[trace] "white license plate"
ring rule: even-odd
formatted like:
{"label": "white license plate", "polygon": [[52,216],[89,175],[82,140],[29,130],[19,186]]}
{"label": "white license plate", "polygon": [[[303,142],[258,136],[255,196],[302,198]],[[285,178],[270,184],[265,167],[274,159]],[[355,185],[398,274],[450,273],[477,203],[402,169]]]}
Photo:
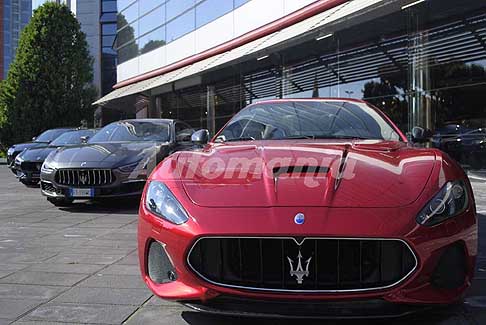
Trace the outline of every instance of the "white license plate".
{"label": "white license plate", "polygon": [[70,188],[69,193],[71,198],[72,197],[85,197],[89,198],[94,197],[94,189],[90,188]]}

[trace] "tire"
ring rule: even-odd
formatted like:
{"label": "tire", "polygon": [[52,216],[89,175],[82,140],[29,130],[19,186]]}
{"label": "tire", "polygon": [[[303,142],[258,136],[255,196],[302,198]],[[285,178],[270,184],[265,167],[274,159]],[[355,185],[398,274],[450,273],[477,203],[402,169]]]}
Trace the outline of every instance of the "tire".
{"label": "tire", "polygon": [[47,198],[47,200],[55,206],[58,207],[67,207],[72,205],[73,201],[73,199],[61,198]]}

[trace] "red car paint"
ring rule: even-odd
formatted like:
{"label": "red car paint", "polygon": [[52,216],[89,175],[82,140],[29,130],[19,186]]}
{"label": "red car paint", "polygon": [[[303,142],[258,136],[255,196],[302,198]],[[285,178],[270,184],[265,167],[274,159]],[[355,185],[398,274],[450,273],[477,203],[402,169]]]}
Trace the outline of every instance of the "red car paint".
{"label": "red car paint", "polygon": [[[165,183],[190,215],[189,222],[178,226],[157,217],[146,209],[144,192],[140,207],[138,233],[139,254],[142,276],[148,287],[159,297],[174,300],[208,300],[222,294],[252,298],[310,300],[383,299],[390,302],[416,304],[449,304],[458,300],[471,283],[477,252],[477,226],[475,205],[471,187],[463,170],[443,152],[435,149],[415,148],[407,143],[402,133],[393,124],[403,141],[297,140],[269,140],[245,142],[215,143],[214,139],[200,152],[180,152],[169,157],[159,165],[149,179]],[[194,242],[202,236],[291,236],[314,237],[389,238],[401,239],[411,247],[419,261],[417,267],[409,277],[393,287],[376,291],[315,294],[264,292],[237,289],[213,285],[200,278],[187,266],[187,254]],[[226,161],[233,156],[252,158],[258,157],[266,161],[279,156],[312,157],[330,162],[330,172],[316,180],[319,186],[307,188],[294,179],[287,179],[276,186],[269,177],[258,179],[234,177],[227,179],[217,177],[210,180],[197,177],[200,170],[196,169],[191,180],[183,177],[186,160],[194,155]],[[465,212],[435,226],[425,227],[416,223],[416,215],[448,180],[462,180],[466,183],[471,200]],[[446,247],[457,242],[464,244],[467,274],[464,285],[455,289],[439,289],[430,284],[431,275]],[[154,284],[147,274],[147,245],[153,240],[164,243],[177,272],[178,280],[165,284]],[[334,186],[337,174],[333,162],[340,159],[346,147],[348,152],[348,165],[354,164],[354,176],[342,179],[337,190]],[[296,226],[293,218],[299,211],[307,215],[305,224]]]}

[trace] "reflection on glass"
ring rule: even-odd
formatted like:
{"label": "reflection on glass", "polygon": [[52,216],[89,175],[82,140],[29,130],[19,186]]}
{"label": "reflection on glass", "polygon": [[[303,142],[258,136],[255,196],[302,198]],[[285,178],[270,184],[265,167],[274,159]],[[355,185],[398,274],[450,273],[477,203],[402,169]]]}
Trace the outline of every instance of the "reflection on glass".
{"label": "reflection on glass", "polygon": [[140,54],[143,54],[148,52],[165,45],[166,44],[165,39],[165,26],[163,26],[146,35],[140,38],[138,42],[140,50]]}
{"label": "reflection on glass", "polygon": [[[121,11],[125,9],[134,2],[136,1],[134,0],[119,0],[117,1],[118,5],[118,11]],[[145,1],[147,0],[142,0],[142,2]]]}
{"label": "reflection on glass", "polygon": [[196,2],[195,0],[170,0],[166,3],[167,9],[167,20],[173,19],[175,17],[181,14],[185,11],[194,6]]}
{"label": "reflection on glass", "polygon": [[136,2],[128,7],[128,8],[125,9],[119,14],[124,16],[126,21],[130,23],[136,20],[137,19],[139,14],[138,9],[138,3]]}
{"label": "reflection on glass", "polygon": [[161,6],[156,9],[145,16],[142,17],[139,22],[140,30],[139,35],[143,35],[150,31],[151,31],[161,25],[165,22],[165,6]]}
{"label": "reflection on glass", "polygon": [[169,42],[174,40],[194,30],[195,28],[195,10],[193,9],[188,12],[178,17],[174,20],[168,23],[166,32],[167,34],[167,39]]}
{"label": "reflection on glass", "polygon": [[160,5],[166,1],[160,0],[141,0],[139,4],[140,16],[141,16],[152,10],[156,7]]}
{"label": "reflection on glass", "polygon": [[196,29],[208,23],[229,12],[233,9],[233,4],[229,1],[207,0],[197,5],[196,10]]}

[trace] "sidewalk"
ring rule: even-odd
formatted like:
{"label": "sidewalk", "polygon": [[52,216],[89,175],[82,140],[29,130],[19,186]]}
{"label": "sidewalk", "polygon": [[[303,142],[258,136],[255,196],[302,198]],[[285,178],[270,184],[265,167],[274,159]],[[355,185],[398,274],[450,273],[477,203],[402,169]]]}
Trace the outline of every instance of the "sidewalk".
{"label": "sidewalk", "polygon": [[6,165],[7,163],[7,162],[6,158],[0,158],[0,165]]}

